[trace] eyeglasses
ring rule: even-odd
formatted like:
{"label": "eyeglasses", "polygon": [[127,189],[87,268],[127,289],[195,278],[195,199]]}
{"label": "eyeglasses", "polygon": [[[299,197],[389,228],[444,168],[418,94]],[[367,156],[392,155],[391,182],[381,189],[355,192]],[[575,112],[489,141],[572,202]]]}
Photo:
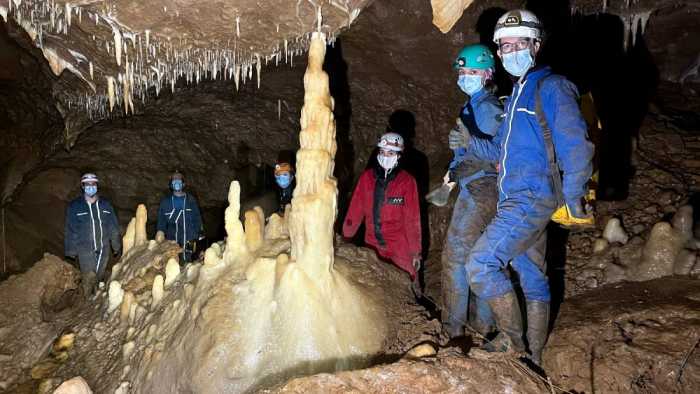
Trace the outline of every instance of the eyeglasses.
{"label": "eyeglasses", "polygon": [[381,155],[389,157],[398,155],[398,152],[389,150],[381,149],[380,149],[378,153]]}
{"label": "eyeglasses", "polygon": [[532,41],[529,39],[524,39],[511,43],[504,43],[499,45],[499,50],[500,48],[501,53],[505,54],[526,49]]}

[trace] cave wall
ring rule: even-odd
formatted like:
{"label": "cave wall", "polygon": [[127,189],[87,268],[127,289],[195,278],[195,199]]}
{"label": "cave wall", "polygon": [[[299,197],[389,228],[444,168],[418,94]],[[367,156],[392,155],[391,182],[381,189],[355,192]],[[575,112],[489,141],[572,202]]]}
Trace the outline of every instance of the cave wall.
{"label": "cave wall", "polygon": [[[125,118],[119,115],[92,125],[76,142],[70,151],[56,149],[64,144],[62,119],[51,98],[51,87],[69,79],[65,72],[57,79],[16,34],[2,38],[1,94],[3,123],[0,187],[7,191],[21,185],[4,206],[7,231],[6,253],[13,270],[21,270],[39,258],[44,250],[62,254],[63,209],[67,201],[79,194],[78,176],[84,171],[96,171],[102,180],[101,193],[114,202],[123,225],[140,202],[148,204],[152,227],[159,198],[166,192],[168,175],[176,168],[184,172],[189,187],[205,210],[205,224],[210,235],[219,233],[228,182],[234,177],[242,181],[244,198],[251,199],[274,186],[260,181],[257,166],[272,165],[280,150],[296,150],[302,94],[302,77],[305,66],[304,55],[294,59],[294,66],[264,67],[261,89],[249,82],[237,93],[232,81],[212,81],[189,87],[180,80],[174,95],[166,91],[148,100],[141,114]],[[421,194],[440,179],[451,156],[445,140],[464,99],[457,87],[451,61],[463,45],[480,41],[490,45],[494,22],[505,9],[519,7],[521,2],[476,0],[448,34],[442,34],[433,26],[430,2],[421,0],[375,1],[361,13],[355,22],[328,50],[325,67],[329,73],[337,123],[338,157],[336,168],[340,191],[340,218],[359,173],[365,168],[379,136],[390,127],[407,135],[415,148],[406,153],[405,164],[418,177]],[[576,82],[582,91],[593,90],[610,138],[605,142],[613,169],[629,165],[631,139],[646,113],[648,102],[666,100],[655,92],[659,80],[672,84],[700,52],[696,39],[700,26],[693,22],[700,11],[696,2],[633,2],[628,10],[622,2],[610,1],[604,13],[598,1],[549,2],[529,0],[526,5],[539,13],[551,33],[542,58]],[[644,36],[639,28],[634,47],[624,49],[625,17],[652,8]],[[430,235],[429,248],[439,249],[449,215],[431,210],[435,228],[424,228]],[[690,72],[682,91],[692,95],[699,77]],[[500,94],[508,94],[510,82],[498,65]],[[624,182],[629,174],[611,176],[611,183]]]}

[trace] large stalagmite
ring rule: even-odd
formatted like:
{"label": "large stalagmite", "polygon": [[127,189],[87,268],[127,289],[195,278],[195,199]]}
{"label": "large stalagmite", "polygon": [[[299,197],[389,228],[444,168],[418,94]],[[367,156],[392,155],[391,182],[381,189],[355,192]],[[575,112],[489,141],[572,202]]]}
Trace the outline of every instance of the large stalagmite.
{"label": "large stalagmite", "polygon": [[[169,259],[177,249],[175,243],[145,240],[145,208],[140,210],[130,232],[134,238],[132,250],[115,269],[112,280],[115,287],[125,288],[127,304],[117,310],[117,301],[111,292],[112,304],[108,311],[115,321],[129,321],[126,340],[121,357],[128,371],[111,390],[126,382],[135,392],[152,393],[190,392],[213,393],[248,391],[295,375],[365,366],[394,343],[399,325],[387,320],[394,312],[389,310],[385,290],[377,282],[384,278],[398,299],[410,294],[394,283],[404,278],[387,265],[364,265],[335,256],[333,227],[336,217],[337,188],[333,173],[336,148],[332,98],[329,91],[328,76],[322,69],[326,45],[324,33],[313,33],[308,65],[304,79],[305,93],[301,119],[300,149],[297,156],[297,185],[289,213],[285,219],[291,239],[291,250],[279,219],[266,230],[262,210],[258,208],[247,212],[245,230],[240,220],[240,184],[235,181],[231,183],[225,217],[227,237],[225,242],[215,244],[206,251],[204,264],[192,264],[181,274]],[[383,275],[369,274],[373,270],[382,271]],[[115,331],[115,339],[125,337]]]}

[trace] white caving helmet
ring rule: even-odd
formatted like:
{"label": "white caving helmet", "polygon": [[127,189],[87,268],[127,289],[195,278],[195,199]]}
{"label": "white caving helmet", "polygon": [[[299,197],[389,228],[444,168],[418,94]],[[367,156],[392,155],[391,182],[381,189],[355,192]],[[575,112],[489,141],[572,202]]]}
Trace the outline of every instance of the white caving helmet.
{"label": "white caving helmet", "polygon": [[99,179],[97,177],[94,173],[86,173],[82,175],[81,180],[81,184],[91,182],[99,183]]}
{"label": "white caving helmet", "polygon": [[396,133],[390,132],[382,135],[377,145],[380,149],[384,149],[397,152],[402,152],[404,148],[404,141],[402,137]]}
{"label": "white caving helmet", "polygon": [[518,9],[507,12],[498,19],[494,32],[493,41],[498,44],[500,39],[506,37],[516,37],[529,38],[538,40],[542,40],[542,24],[534,13],[526,10]]}

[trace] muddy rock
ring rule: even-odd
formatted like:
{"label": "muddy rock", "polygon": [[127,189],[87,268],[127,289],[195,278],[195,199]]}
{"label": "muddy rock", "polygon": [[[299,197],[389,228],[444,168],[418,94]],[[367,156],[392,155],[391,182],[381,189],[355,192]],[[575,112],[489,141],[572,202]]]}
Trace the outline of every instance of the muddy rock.
{"label": "muddy rock", "polygon": [[536,378],[522,366],[518,367],[516,361],[494,360],[486,360],[456,356],[438,356],[437,357],[418,360],[403,360],[396,363],[355,371],[342,372],[334,374],[321,374],[292,380],[274,389],[265,391],[265,393],[304,393],[309,392],[342,393],[356,392],[361,393],[379,392],[386,393],[433,393],[442,392],[457,393],[496,392],[541,393],[549,391],[546,384]]}
{"label": "muddy rock", "polygon": [[700,281],[674,278],[663,278],[651,281],[612,285],[580,295],[565,302],[562,307],[544,353],[544,367],[553,380],[563,387],[580,392],[697,392],[700,388],[700,354],[696,348],[700,339]]}

